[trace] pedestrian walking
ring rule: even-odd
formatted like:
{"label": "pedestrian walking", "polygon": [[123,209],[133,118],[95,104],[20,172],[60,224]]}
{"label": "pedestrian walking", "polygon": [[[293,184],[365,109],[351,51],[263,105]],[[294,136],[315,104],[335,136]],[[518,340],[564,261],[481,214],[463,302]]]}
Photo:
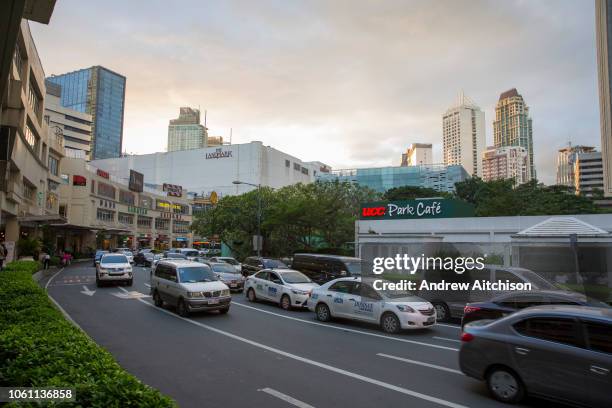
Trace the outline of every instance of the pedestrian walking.
{"label": "pedestrian walking", "polygon": [[50,259],[50,254],[44,252],[42,257],[43,265],[43,269],[45,270],[49,269]]}
{"label": "pedestrian walking", "polygon": [[2,271],[4,262],[8,254],[8,251],[3,241],[1,244],[0,242],[0,271],[1,269]]}

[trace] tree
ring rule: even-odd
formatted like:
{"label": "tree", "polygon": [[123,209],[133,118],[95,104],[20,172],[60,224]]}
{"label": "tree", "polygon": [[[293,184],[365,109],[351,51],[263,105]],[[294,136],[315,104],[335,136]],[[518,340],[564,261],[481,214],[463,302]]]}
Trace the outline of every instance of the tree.
{"label": "tree", "polygon": [[393,201],[400,200],[410,200],[420,198],[430,198],[434,197],[451,198],[452,194],[445,192],[441,192],[437,190],[430,188],[411,186],[402,186],[389,189],[382,196],[383,200]]}

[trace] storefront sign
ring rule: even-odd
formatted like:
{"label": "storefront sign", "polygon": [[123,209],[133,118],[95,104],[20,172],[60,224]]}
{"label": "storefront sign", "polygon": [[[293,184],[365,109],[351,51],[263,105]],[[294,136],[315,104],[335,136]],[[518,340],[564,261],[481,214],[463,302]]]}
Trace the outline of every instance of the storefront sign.
{"label": "storefront sign", "polygon": [[206,159],[214,159],[227,158],[232,157],[232,151],[228,150],[224,151],[223,150],[222,148],[218,148],[212,153],[206,153]]}
{"label": "storefront sign", "polygon": [[139,207],[133,206],[128,206],[128,212],[131,213],[142,215],[146,215],[147,214],[147,210],[148,209]]}
{"label": "storefront sign", "polygon": [[106,179],[109,179],[109,173],[100,169],[97,169],[96,172],[97,175]]}
{"label": "storefront sign", "polygon": [[73,186],[86,186],[86,178],[83,176],[77,175],[73,175]]}
{"label": "storefront sign", "polygon": [[178,197],[182,197],[183,193],[183,189],[182,186],[164,183],[163,184],[163,192],[167,192],[168,196]]}
{"label": "storefront sign", "polygon": [[144,180],[144,175],[134,170],[130,170],[129,182],[128,186],[129,190],[136,192],[143,192]]}
{"label": "storefront sign", "polygon": [[410,219],[441,218],[470,217],[475,216],[474,207],[467,203],[459,200],[451,199],[424,199],[420,200],[415,200],[383,202],[362,203],[360,213],[360,219]]}

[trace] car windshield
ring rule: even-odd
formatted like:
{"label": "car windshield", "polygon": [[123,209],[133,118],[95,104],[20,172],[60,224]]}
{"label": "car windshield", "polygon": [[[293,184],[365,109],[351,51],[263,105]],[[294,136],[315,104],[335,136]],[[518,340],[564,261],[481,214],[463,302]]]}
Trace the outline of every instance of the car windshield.
{"label": "car windshield", "polygon": [[196,257],[200,254],[199,253],[197,250],[194,250],[190,251],[182,251],[182,254],[188,257]]}
{"label": "car windshield", "polygon": [[207,282],[216,281],[217,279],[209,267],[205,266],[194,266],[190,267],[186,267],[178,268],[180,282],[184,283]]}
{"label": "car windshield", "polygon": [[546,290],[551,290],[558,289],[557,287],[543,278],[539,275],[532,271],[526,270],[520,270],[520,274],[530,282],[535,289]]}
{"label": "car windshield", "polygon": [[96,253],[96,257],[101,257],[103,255],[108,253],[108,251],[99,251],[97,252]]}
{"label": "car windshield", "polygon": [[239,265],[239,264],[235,259],[231,258],[219,258],[220,261],[225,262],[231,265]]}
{"label": "car windshield", "polygon": [[127,259],[125,255],[106,255],[108,256],[103,256],[102,260],[102,263],[127,263]]}
{"label": "car windshield", "polygon": [[312,282],[308,277],[303,274],[299,272],[295,271],[296,272],[285,272],[281,274],[282,279],[287,283],[290,284],[308,283]]}
{"label": "car windshield", "polygon": [[185,255],[177,253],[168,253],[166,256],[166,258],[175,259],[186,259],[187,257]]}
{"label": "car windshield", "polygon": [[213,264],[212,267],[213,271],[219,273],[227,273],[238,274],[241,272],[236,271],[236,269],[232,266],[228,264],[220,263],[218,264]]}
{"label": "car windshield", "polygon": [[267,259],[263,261],[264,267],[270,269],[289,269],[287,265],[285,265],[282,261],[273,259]]}
{"label": "car windshield", "polygon": [[348,262],[344,262],[347,268],[349,273],[354,276],[356,276],[361,275],[362,271],[362,265],[360,261],[346,261]]}

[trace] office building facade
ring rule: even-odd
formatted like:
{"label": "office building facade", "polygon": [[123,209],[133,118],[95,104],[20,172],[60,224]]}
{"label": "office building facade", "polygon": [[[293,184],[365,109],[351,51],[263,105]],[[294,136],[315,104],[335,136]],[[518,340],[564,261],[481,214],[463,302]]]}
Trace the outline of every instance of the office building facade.
{"label": "office building facade", "polygon": [[126,81],[126,77],[101,66],[100,65],[46,78],[51,82],[62,86],[61,99],[62,106],[81,112],[90,114],[92,118],[92,143],[90,155],[92,159],[99,159],[120,157],[122,150]]}
{"label": "office building facade", "polygon": [[572,146],[571,145],[559,150],[557,156],[556,184],[561,185],[575,187],[575,163],[579,153],[585,153],[594,152],[596,148],[589,146],[582,146],[580,145]]}
{"label": "office building facade", "polygon": [[432,165],[432,144],[414,143],[408,147],[407,152],[402,154],[401,166]]}
{"label": "office building facade", "polygon": [[64,152],[67,157],[80,158],[89,160],[91,157],[91,150],[92,116],[86,113],[81,112],[65,107],[61,105],[61,86],[46,80],[45,119],[51,132],[62,137],[64,144]]}
{"label": "office building facade", "polygon": [[602,152],[590,151],[577,153],[574,165],[574,185],[576,194],[584,195],[590,197],[597,191],[603,192],[604,184]]}
{"label": "office building facade", "polygon": [[446,111],[443,116],[443,161],[445,165],[462,165],[469,175],[477,176],[481,176],[482,172],[482,165],[481,158],[486,146],[485,119],[484,112],[469,99],[465,95],[461,94],[457,104]]}
{"label": "office building facade", "polygon": [[533,155],[533,143],[532,120],[529,114],[529,108],[525,103],[523,98],[515,88],[506,91],[501,94],[495,109],[496,116],[493,124],[494,130],[494,144],[496,148],[511,146],[521,146],[527,151],[529,162],[529,179],[536,178],[536,174]]}
{"label": "office building facade", "polygon": [[603,189],[604,195],[608,197],[612,196],[612,72],[610,59],[612,58],[612,1],[608,0],[596,0],[596,40],[597,56],[598,78],[599,101],[600,113],[601,147],[603,170]]}
{"label": "office building facade", "polygon": [[208,136],[206,127],[200,123],[200,110],[188,107],[180,107],[179,118],[170,120],[168,128],[168,133],[167,152],[194,149],[199,149],[207,147],[208,141]]}
{"label": "office building facade", "polygon": [[330,181],[349,182],[364,186],[379,192],[384,192],[392,188],[407,186],[431,188],[443,192],[451,192],[455,190],[455,183],[463,181],[469,178],[469,175],[463,167],[459,165],[451,165],[449,166],[437,164],[435,165],[425,165],[371,168],[334,170],[327,173],[319,173],[317,180],[324,181]]}
{"label": "office building facade", "polygon": [[483,171],[482,178],[484,181],[488,181],[504,179],[514,179],[516,185],[522,184],[528,181],[529,167],[528,155],[526,149],[520,146],[507,146],[499,148],[490,147],[483,153],[482,164]]}

